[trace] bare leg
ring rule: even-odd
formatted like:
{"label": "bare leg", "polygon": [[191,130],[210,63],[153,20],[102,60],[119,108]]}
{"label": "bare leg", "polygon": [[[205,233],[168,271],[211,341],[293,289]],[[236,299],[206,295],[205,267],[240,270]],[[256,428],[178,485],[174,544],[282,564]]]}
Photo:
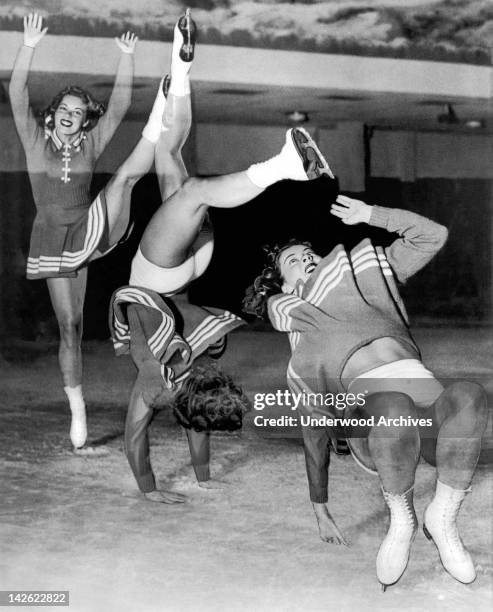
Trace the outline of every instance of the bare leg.
{"label": "bare leg", "polygon": [[[413,426],[390,426],[368,428],[360,427],[352,429],[350,444],[357,457],[367,467],[378,472],[384,490],[394,493],[402,494],[414,485],[415,472],[419,459],[420,440],[417,428]],[[390,419],[409,416],[416,418],[416,410],[412,401],[407,395],[391,392],[382,392],[369,395],[364,406],[351,412],[350,418],[368,418],[374,416],[376,423],[381,416]]]}
{"label": "bare leg", "polygon": [[308,180],[326,174],[328,166],[308,134],[299,128],[287,131],[285,143],[280,153],[267,161],[252,165],[245,171],[223,176],[202,179],[196,178],[189,178],[178,191],[163,203],[151,220],[144,233],[140,247],[144,256],[154,264],[166,268],[178,266],[186,260],[191,246],[202,224],[208,207],[223,208],[237,207],[248,202],[263,192],[266,187],[282,179]]}
{"label": "bare leg", "polygon": [[208,207],[228,208],[242,205],[260,194],[263,190],[252,183],[244,171],[235,174],[205,179],[191,178],[186,181],[181,189],[165,202],[155,214],[146,228],[141,243],[141,249],[145,257],[157,265],[168,268],[180,265],[187,258],[189,249],[202,225]]}
{"label": "bare leg", "polygon": [[[149,122],[144,131],[148,138],[155,143],[155,166],[163,203],[167,200],[181,188],[188,176],[181,152],[190,132],[192,117],[189,72],[191,68],[194,52],[194,44],[196,27],[191,18],[189,9],[185,15],[181,17],[175,27],[171,64],[171,79],[169,89],[165,94],[167,78],[163,82],[155,103]],[[159,119],[160,109],[164,109],[162,115]]]}
{"label": "bare leg", "polygon": [[86,411],[82,391],[82,363],[81,346],[83,322],[82,318],[87,279],[87,268],[80,270],[78,276],[74,278],[48,278],[47,283],[51,300],[59,326],[60,332],[59,361],[64,383],[64,389],[69,401],[72,418],[70,432],[70,437],[74,448],[79,449],[84,446],[87,436]]}
{"label": "bare leg", "polygon": [[87,268],[83,268],[75,278],[48,278],[47,283],[51,301],[57,320],[60,332],[59,363],[63,378],[64,386],[75,387],[82,383],[82,359],[81,350],[82,328],[82,316],[87,280]]}
{"label": "bare leg", "polygon": [[[166,200],[180,188],[188,175],[181,155],[181,151],[189,135],[192,119],[190,83],[189,75],[193,62],[195,48],[196,26],[191,17],[190,11],[188,8],[184,14],[175,25],[171,58],[170,77],[166,77],[163,83],[162,90],[166,98],[159,94],[155,104],[159,108],[165,106],[161,121],[157,122],[151,121],[153,127],[148,132],[150,139],[156,142],[156,156],[155,161],[162,201]],[[169,90],[166,85],[169,84]]]}
{"label": "bare leg", "polygon": [[[412,425],[400,425],[399,418],[417,417],[413,401],[405,394],[394,392],[380,392],[368,396],[365,405],[361,410],[363,416],[373,416],[377,424],[382,416],[386,418],[386,425],[376,425],[370,428],[367,437],[364,428],[359,428],[354,431],[350,444],[360,458],[365,457],[364,463],[369,467],[377,470],[382,484],[383,495],[390,512],[390,526],[377,554],[376,565],[377,576],[384,588],[398,581],[407,567],[411,546],[417,530],[417,521],[413,504],[413,491],[416,469],[419,458],[420,442],[418,428]],[[364,437],[353,437],[358,434]]]}
{"label": "bare leg", "polygon": [[[368,448],[379,475],[384,491],[401,494],[413,487],[415,478],[415,473],[419,458],[420,441],[417,427],[413,426],[389,426],[373,427],[368,437]],[[382,415],[388,419],[399,418],[400,416],[417,418],[417,414],[412,400],[408,396],[398,393],[387,393],[375,393],[368,397],[365,408],[378,420]]]}
{"label": "bare leg", "polygon": [[193,56],[193,41],[190,49],[186,47],[192,53],[186,62],[179,58],[184,48],[186,32],[195,28],[188,11],[182,19],[182,30],[176,24],[175,29],[171,68],[172,81],[170,90],[165,100],[164,82],[161,83],[148,123],[144,129],[143,136],[129,157],[122,165],[105,190],[108,211],[109,235],[110,245],[115,244],[123,235],[128,225],[131,194],[132,188],[139,179],[150,170],[154,161],[155,149],[157,145],[156,168],[163,200],[173,194],[182,184],[187,176],[186,170],[181,157],[181,150],[188,136],[191,124],[191,106],[188,74]]}
{"label": "bare leg", "polygon": [[124,234],[129,222],[131,195],[133,187],[140,178],[149,172],[153,165],[155,145],[142,137],[128,158],[120,167],[105,188],[109,231],[109,242],[111,246],[121,239]]}
{"label": "bare leg", "polygon": [[163,120],[164,130],[156,146],[155,155],[155,165],[163,203],[180,189],[188,176],[181,152],[190,132],[192,118],[190,94],[178,97],[169,92],[166,103],[166,108]]}
{"label": "bare leg", "polygon": [[460,382],[449,386],[436,401],[430,410],[438,431],[435,448],[432,440],[424,439],[422,453],[427,461],[437,466],[437,479],[435,496],[424,512],[423,529],[426,536],[434,542],[438,550],[443,567],[458,581],[468,584],[476,579],[476,571],[471,556],[463,544],[458,530],[457,517],[470,485],[480,453],[482,435],[486,426],[488,412],[484,390],[476,383]]}
{"label": "bare leg", "polygon": [[488,412],[484,390],[478,384],[466,382],[459,382],[447,387],[429,410],[438,433],[438,437],[434,440],[430,435],[429,428],[423,428],[422,435],[422,455],[428,463],[437,466],[437,474],[440,481],[455,489],[466,489],[470,484],[478,461],[481,448],[481,438],[486,426]]}

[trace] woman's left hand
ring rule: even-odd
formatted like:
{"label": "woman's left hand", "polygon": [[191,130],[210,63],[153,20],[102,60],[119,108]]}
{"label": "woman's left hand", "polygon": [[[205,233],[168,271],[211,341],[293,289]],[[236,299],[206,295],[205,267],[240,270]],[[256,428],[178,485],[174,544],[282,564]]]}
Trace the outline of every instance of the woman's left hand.
{"label": "woman's left hand", "polygon": [[134,54],[136,44],[138,40],[137,36],[131,32],[128,31],[119,38],[115,38],[115,42],[122,52],[128,54]]}

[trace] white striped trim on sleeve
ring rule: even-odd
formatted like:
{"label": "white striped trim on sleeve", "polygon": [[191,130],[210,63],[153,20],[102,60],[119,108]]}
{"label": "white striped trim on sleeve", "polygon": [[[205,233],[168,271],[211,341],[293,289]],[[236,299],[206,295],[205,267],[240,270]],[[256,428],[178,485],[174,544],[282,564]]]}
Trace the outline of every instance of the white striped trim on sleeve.
{"label": "white striped trim on sleeve", "polygon": [[[162,354],[170,342],[170,337],[174,336],[174,319],[162,310],[146,292],[135,287],[125,287],[116,292],[114,299],[114,304],[122,303],[134,303],[144,305],[158,311],[162,315],[162,320],[158,328],[148,341],[149,347],[154,356],[159,360]],[[128,323],[119,320],[114,309],[113,312],[113,325],[115,333],[115,340],[114,345],[116,350],[118,342],[120,346],[130,340],[130,332]]]}
{"label": "white striped trim on sleeve", "polygon": [[379,267],[384,275],[388,276],[392,276],[392,271],[385,256],[381,254],[377,254],[373,246],[374,245],[368,245],[351,255],[351,261],[353,265],[354,274],[358,274],[372,267]]}
{"label": "white striped trim on sleeve", "polygon": [[271,308],[272,322],[275,328],[279,331],[291,331],[292,320],[290,313],[296,306],[303,303],[303,300],[294,295],[287,295],[274,298]]}
{"label": "white striped trim on sleeve", "polygon": [[194,354],[200,346],[206,343],[214,336],[224,328],[229,326],[233,322],[242,321],[239,317],[227,311],[225,311],[221,316],[211,315],[205,318],[194,330],[190,335],[185,338],[186,341],[190,346]]}
{"label": "white striped trim on sleeve", "polygon": [[320,305],[330,291],[340,284],[345,273],[351,270],[348,257],[345,251],[341,251],[332,263],[322,270],[314,285],[307,296],[306,300],[316,306]]}

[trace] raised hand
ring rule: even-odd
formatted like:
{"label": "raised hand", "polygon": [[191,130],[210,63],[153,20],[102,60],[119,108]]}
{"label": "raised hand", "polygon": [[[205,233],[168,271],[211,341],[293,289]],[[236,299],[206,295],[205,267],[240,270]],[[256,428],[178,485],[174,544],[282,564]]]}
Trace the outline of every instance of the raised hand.
{"label": "raised hand", "polygon": [[43,30],[43,19],[38,13],[32,13],[23,18],[24,32],[24,45],[29,47],[34,48],[44,36],[48,29],[46,26]]}
{"label": "raised hand", "polygon": [[136,44],[139,38],[134,34],[128,31],[119,38],[115,37],[115,42],[122,52],[128,54],[134,54]]}
{"label": "raised hand", "polygon": [[348,197],[343,195],[339,195],[336,200],[336,203],[332,204],[330,211],[332,215],[339,217],[344,224],[351,225],[362,223],[369,223],[371,215],[371,206],[362,201]]}

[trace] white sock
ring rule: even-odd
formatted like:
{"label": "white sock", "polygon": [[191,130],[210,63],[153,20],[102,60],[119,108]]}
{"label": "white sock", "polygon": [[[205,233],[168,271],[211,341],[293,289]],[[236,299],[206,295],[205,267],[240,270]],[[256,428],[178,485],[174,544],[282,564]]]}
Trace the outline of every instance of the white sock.
{"label": "white sock", "polygon": [[306,181],[308,178],[304,170],[302,160],[297,151],[292,141],[291,134],[291,129],[286,132],[286,141],[280,153],[274,157],[261,163],[254,164],[248,168],[246,172],[248,177],[252,183],[261,188],[265,188],[281,180],[285,179],[302,180]]}
{"label": "white sock", "polygon": [[79,448],[85,445],[87,437],[87,429],[85,403],[83,397],[81,384],[75,387],[64,387],[64,390],[68,398],[72,415],[70,434],[70,438],[72,443],[75,448]]}
{"label": "white sock", "polygon": [[174,30],[171,64],[171,81],[169,93],[176,96],[182,96],[190,94],[190,83],[189,72],[193,62],[184,62],[179,55],[180,49],[183,43],[183,37],[176,23]]}
{"label": "white sock", "polygon": [[154,144],[157,143],[163,130],[163,117],[166,105],[166,98],[162,90],[164,78],[160,82],[158,92],[156,97],[148,120],[141,134],[149,141]]}
{"label": "white sock", "polygon": [[189,74],[176,78],[173,74],[173,69],[171,69],[171,81],[169,91],[169,93],[175,96],[179,97],[187,95],[190,95],[191,91]]}

